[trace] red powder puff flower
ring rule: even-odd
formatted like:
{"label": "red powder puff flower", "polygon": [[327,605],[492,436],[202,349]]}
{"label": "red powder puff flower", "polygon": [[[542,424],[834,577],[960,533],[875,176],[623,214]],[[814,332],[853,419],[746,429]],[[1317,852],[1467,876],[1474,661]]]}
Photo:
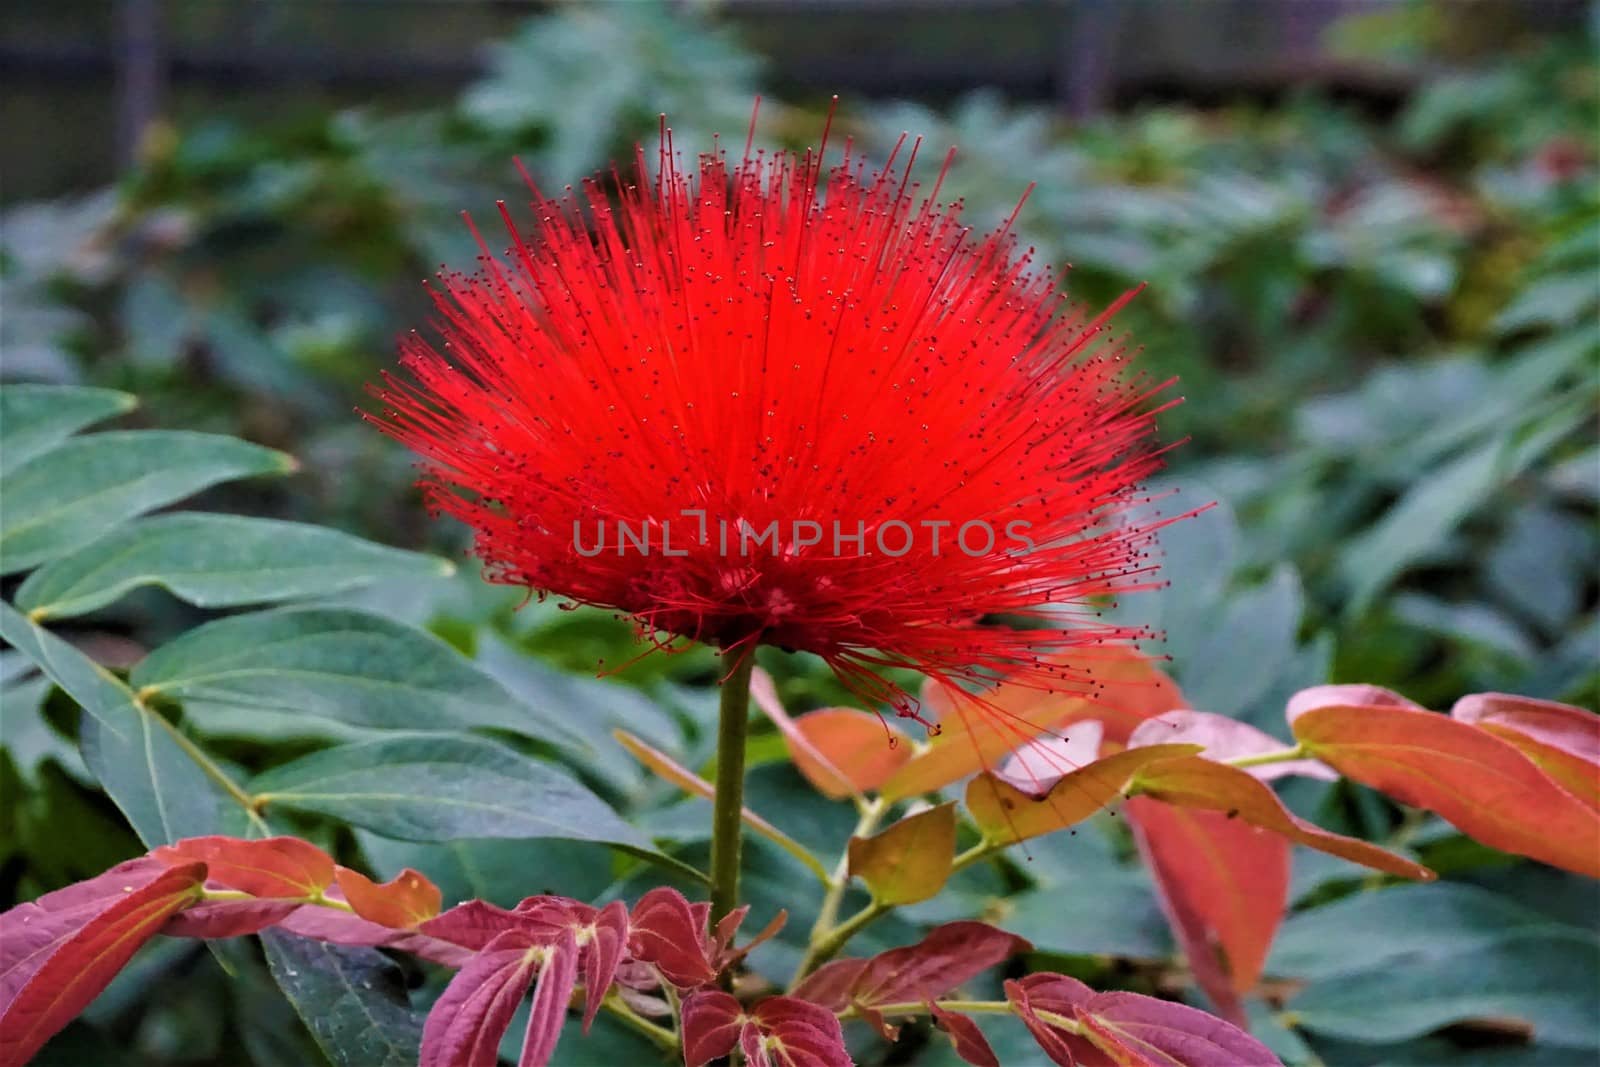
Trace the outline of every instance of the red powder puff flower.
{"label": "red powder puff flower", "polygon": [[624,612],[663,645],[677,635],[741,651],[759,642],[817,653],[861,696],[915,714],[914,701],[879,671],[908,666],[947,683],[1003,673],[1049,686],[1064,681],[1061,652],[1143,636],[1100,620],[1094,606],[1106,596],[1150,585],[1149,525],[1128,520],[1143,481],[1156,467],[1154,385],[1124,369],[1125,351],[1103,333],[1114,307],[1093,318],[1067,305],[1052,276],[1016,253],[1009,223],[981,240],[960,222],[960,210],[910,181],[912,157],[871,173],[846,144],[841,161],[827,166],[823,147],[802,154],[746,152],[736,164],[720,151],[700,156],[693,177],[680,169],[665,129],[654,175],[638,150],[632,176],[590,181],[556,201],[533,189],[534,225],[521,230],[501,203],[512,246],[500,257],[485,251],[477,274],[440,273],[436,344],[412,334],[400,345],[411,382],[386,376],[376,423],[423,457],[429,503],[472,526],[488,579]]}

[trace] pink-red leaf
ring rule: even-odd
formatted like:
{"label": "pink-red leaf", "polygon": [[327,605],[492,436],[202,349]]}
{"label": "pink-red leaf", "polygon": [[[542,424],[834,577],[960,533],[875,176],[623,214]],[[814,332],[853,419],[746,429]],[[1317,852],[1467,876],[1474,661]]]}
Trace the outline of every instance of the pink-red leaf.
{"label": "pink-red leaf", "polygon": [[836,1012],[854,1005],[871,1009],[885,1004],[928,1001],[942,997],[983,971],[1033,946],[1026,940],[978,921],[959,921],[936,927],[918,944],[892,949],[866,960],[852,959],[833,961],[807,977],[793,992],[794,996]]}
{"label": "pink-red leaf", "polygon": [[543,950],[544,961],[536,984],[518,1067],[546,1067],[556,1048],[576,982],[578,966],[578,947],[571,929],[562,932],[555,942]]}
{"label": "pink-red leaf", "polygon": [[1562,787],[1513,744],[1479,727],[1433,712],[1400,707],[1369,705],[1365,706],[1322,706],[1303,712],[1291,723],[1295,735],[1310,752],[1351,778],[1407,804],[1435,812],[1467,834],[1491,846],[1593,877],[1600,877],[1600,812]]}
{"label": "pink-red leaf", "polygon": [[930,1014],[940,1029],[948,1035],[956,1053],[963,1061],[976,1067],[1001,1067],[997,1057],[979,1026],[970,1017],[943,1009],[936,1003],[929,1002]]}
{"label": "pink-red leaf", "polygon": [[474,950],[483,949],[497,936],[508,931],[525,928],[525,924],[516,913],[481,900],[474,899],[458,905],[423,923],[419,929],[424,934]]}
{"label": "pink-red leaf", "polygon": [[1245,1020],[1239,995],[1250,991],[1258,981],[1274,937],[1287,908],[1290,872],[1290,845],[1287,839],[1219,812],[1181,808],[1140,797],[1131,799],[1125,809],[1170,925],[1200,985],[1223,1016],[1241,1026]]}
{"label": "pink-red leaf", "polygon": [[359,872],[341,866],[336,869],[335,880],[345,899],[357,915],[378,924],[399,929],[410,929],[439,915],[442,898],[441,890],[427,878],[411,868],[404,869],[391,881],[379,885]]}
{"label": "pink-red leaf", "polygon": [[814,1004],[789,996],[769,997],[755,1006],[739,1037],[749,1067],[854,1067],[845,1045],[841,1027],[834,1014]]}
{"label": "pink-red leaf", "polygon": [[584,1033],[588,1032],[604,998],[614,982],[628,944],[630,932],[630,918],[626,905],[619,901],[613,901],[597,913],[588,932],[588,942],[584,950],[585,1009],[583,1023]]}
{"label": "pink-red leaf", "polygon": [[653,964],[669,982],[681,989],[692,989],[714,981],[718,973],[710,948],[704,908],[698,911],[676,890],[660,886],[646,893],[632,911],[630,936],[633,956],[640,961]]}
{"label": "pink-red leaf", "polygon": [[1221,812],[1299,843],[1389,873],[1427,881],[1435,877],[1432,871],[1408,859],[1361,840],[1331,833],[1295,816],[1284,807],[1271,788],[1240,769],[1192,756],[1166,760],[1146,766],[1135,777],[1132,790],[1181,807]]}
{"label": "pink-red leaf", "polygon": [[95,877],[46,894],[34,901],[18,905],[0,915],[0,1004],[9,1003],[26,982],[60,944],[81,930],[85,924],[129,893],[144,886],[167,870],[167,865],[147,856],[124,862]]}
{"label": "pink-red leaf", "polygon": [[244,899],[200,903],[172,916],[160,932],[166,936],[208,939],[219,939],[247,935],[278,925],[304,905],[297,901],[278,899]]}
{"label": "pink-red leaf", "polygon": [[[26,939],[24,953],[7,975],[8,984],[20,977],[21,981],[0,1007],[0,1067],[21,1067],[56,1033],[75,1017],[99,994],[144,943],[158,932],[170,916],[199,899],[206,873],[204,864],[191,863],[156,872],[139,867],[143,882],[128,881],[126,890],[116,897],[101,898],[104,905],[87,914],[77,912],[85,920],[66,937],[51,937],[46,945],[38,945],[32,937]],[[36,913],[21,916],[23,926]],[[70,895],[65,899],[81,901],[81,896]],[[47,907],[46,913],[62,914]]]}
{"label": "pink-red leaf", "polygon": [[1517,747],[1560,785],[1593,808],[1600,808],[1600,715],[1572,705],[1499,693],[1480,693],[1461,698],[1450,711],[1453,719],[1477,726]]}
{"label": "pink-red leaf", "polygon": [[690,994],[682,1000],[681,1013],[682,1035],[686,1067],[698,1067],[729,1054],[738,1043],[740,1031],[744,1024],[742,1006],[732,995],[716,989],[703,989]]}
{"label": "pink-red leaf", "polygon": [[526,932],[513,930],[497,936],[456,974],[432,1008],[424,1026],[419,1067],[495,1067],[499,1044],[522,998],[540,968],[541,952]]}
{"label": "pink-red leaf", "polygon": [[[1140,725],[1133,733],[1128,742],[1130,748],[1157,744],[1188,743],[1202,745],[1204,758],[1221,761],[1282,751],[1289,746],[1254,726],[1222,715],[1192,710],[1180,710],[1163,714]],[[1269,763],[1244,769],[1262,781],[1295,775],[1332,781],[1338,778],[1336,771],[1314,760],[1302,759]]]}
{"label": "pink-red leaf", "polygon": [[187,839],[155,849],[151,855],[171,865],[204,862],[208,867],[208,882],[265,898],[304,898],[317,896],[334,881],[335,863],[326,852],[307,842],[294,837],[278,837],[255,840],[212,836]]}
{"label": "pink-red leaf", "polygon": [[347,911],[330,907],[307,905],[298,907],[276,924],[279,929],[297,936],[338,945],[390,948],[451,967],[462,967],[473,958],[476,947],[469,947],[415,930],[401,930],[375,923]]}
{"label": "pink-red leaf", "polygon": [[1157,1067],[1266,1067],[1280,1063],[1268,1048],[1239,1028],[1197,1009],[1143,995],[1119,992],[1097,993],[1075,979],[1053,974],[1037,974],[1006,983],[1006,996],[1052,1061],[1065,1067],[1148,1065]]}

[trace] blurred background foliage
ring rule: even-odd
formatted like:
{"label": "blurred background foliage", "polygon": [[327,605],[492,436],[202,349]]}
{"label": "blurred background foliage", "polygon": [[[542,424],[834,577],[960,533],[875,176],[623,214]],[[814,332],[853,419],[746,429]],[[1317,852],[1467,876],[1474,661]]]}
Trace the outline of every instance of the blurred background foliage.
{"label": "blurred background foliage", "polygon": [[[297,454],[304,466],[291,480],[208,493],[212,508],[314,520],[397,545],[461,555],[463,532],[423,516],[406,456],[352,415],[401,330],[429,319],[421,278],[477,255],[459,211],[485,219],[520,192],[512,155],[557,189],[654,140],[664,110],[680,146],[742,140],[754,95],[763,92],[761,139],[795,147],[815,141],[832,89],[839,88],[841,128],[880,160],[905,130],[925,138],[926,178],[950,143],[961,147],[947,187],[980,227],[1007,216],[1029,185],[1021,232],[1079,300],[1099,305],[1141,281],[1150,286],[1121,317],[1152,377],[1180,376],[1185,403],[1170,416],[1172,507],[1219,502],[1163,539],[1171,588],[1122,606],[1167,631],[1166,650],[1192,704],[1278,729],[1286,694],[1326,680],[1382,683],[1438,708],[1466,691],[1497,690],[1600,704],[1596,518],[1600,497],[1600,204],[1595,13],[1584,5],[1450,2],[861,4],[133,3],[17,5],[5,11],[6,196],[0,227],[0,370],[6,379],[109,385],[143,398],[125,424],[228,432]],[[363,594],[358,602],[430,627],[543,709],[596,708],[583,727],[601,741],[613,720],[701,763],[713,659],[700,653],[638,659],[630,628],[600,612],[564,612],[468,575]],[[1295,783],[1295,807],[1336,828],[1418,848],[1469,895],[1445,912],[1398,908],[1447,942],[1406,985],[1378,951],[1340,971],[1333,952],[1380,914],[1285,933],[1298,971],[1365,987],[1371,1006],[1421,995],[1455,971],[1524,968],[1487,893],[1516,896],[1528,923],[1592,925],[1598,903],[1588,883],[1490,853],[1351,786]],[[1024,864],[968,871],[957,891],[912,911],[926,921],[979,912],[998,918],[1098,984],[1178,990],[1172,971],[1128,963],[1172,954],[1147,883],[1114,826]],[[69,706],[34,679],[7,688],[6,750],[5,894],[24,899],[138,850],[76,763]],[[253,1017],[259,965],[221,955],[158,961],[67,1036],[120,1027],[142,1062],[294,1062],[307,1052]],[[1570,1062],[1570,1028],[1553,1049],[1486,1026],[1436,1030],[1480,1011],[1418,1013],[1371,1042],[1360,1002],[1327,995],[1300,1032],[1263,1013],[1263,1031],[1295,1062]],[[412,863],[459,893],[509,900],[546,888],[598,894],[593,849],[564,843],[409,845],[361,833],[356,845],[383,874]],[[80,636],[114,667],[194,624],[196,611],[150,590],[91,617]],[[836,849],[851,818],[809,794],[764,737],[750,801],[802,841]],[[655,833],[689,846],[706,813],[647,782],[621,757],[585,776]],[[1361,878],[1321,856],[1296,855],[1296,900],[1384,912],[1398,892],[1343,897]],[[232,759],[264,767],[317,739],[253,736],[235,715],[209,727]],[[771,660],[792,711],[845,699],[813,661]],[[795,938],[810,922],[785,891],[785,859],[756,847],[756,907],[788,905]],[[1530,968],[1517,995],[1573,997],[1559,954]],[[186,974],[233,965],[253,981],[198,989]],[[41,731],[22,733],[17,706],[38,711]],[[915,1063],[954,1062],[934,1043]],[[893,944],[908,932],[887,922],[874,933]]]}

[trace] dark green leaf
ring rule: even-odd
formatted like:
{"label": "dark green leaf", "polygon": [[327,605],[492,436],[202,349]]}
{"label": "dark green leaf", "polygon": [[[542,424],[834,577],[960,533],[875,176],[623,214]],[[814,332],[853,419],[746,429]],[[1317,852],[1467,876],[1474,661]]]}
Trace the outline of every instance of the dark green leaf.
{"label": "dark green leaf", "polygon": [[289,456],[233,438],[208,434],[161,431],[104,432],[70,440],[29,461],[7,476],[5,509],[0,519],[0,573],[24,570],[92,542],[124,520],[181,499],[217,483],[249,476],[288,472],[295,464]]}
{"label": "dark green leaf", "polygon": [[272,807],[286,807],[331,815],[386,836],[415,841],[448,841],[460,838],[562,838],[606,842],[649,850],[648,838],[624,822],[592,792],[555,767],[522,756],[500,744],[481,738],[432,734],[405,734],[323,750],[268,772],[252,783],[251,792]]}
{"label": "dark green leaf", "polygon": [[36,619],[84,614],[111,603],[138,586],[158,585],[189,602],[208,609],[300,599],[341,592],[383,579],[421,579],[448,575],[455,569],[447,561],[381,546],[328,528],[276,520],[201,513],[180,513],[135,520],[69,556],[54,560],[29,576],[17,593],[17,605]]}
{"label": "dark green leaf", "polygon": [[260,934],[272,975],[335,1067],[412,1067],[418,1062],[423,1020],[411,1007],[402,973],[394,963],[375,949],[337,946],[268,930]]}
{"label": "dark green leaf", "polygon": [[51,680],[84,709],[80,742],[86,764],[147,845],[155,846],[187,837],[222,832],[222,791],[184,748],[174,728],[139,702],[127,686],[66,642],[29,622],[8,605],[0,604],[0,636],[34,661]]}
{"label": "dark green leaf", "polygon": [[371,615],[343,609],[306,608],[277,610],[230,617],[199,627],[152,653],[132,671],[133,685],[189,703],[212,704],[329,719],[357,726],[404,730],[479,727],[498,727],[535,736],[567,736],[560,724],[542,720],[445,643],[421,631]]}
{"label": "dark green leaf", "polygon": [[29,384],[7,384],[0,391],[0,474],[5,474],[52,448],[86,426],[132,409],[138,403],[132,395],[107,389]]}

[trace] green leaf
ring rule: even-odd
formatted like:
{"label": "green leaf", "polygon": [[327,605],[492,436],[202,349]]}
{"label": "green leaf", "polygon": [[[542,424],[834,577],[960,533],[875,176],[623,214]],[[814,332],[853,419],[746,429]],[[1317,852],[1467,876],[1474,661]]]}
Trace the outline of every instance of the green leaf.
{"label": "green leaf", "polygon": [[445,643],[421,631],[379,617],[345,609],[292,608],[228,617],[199,627],[151,653],[131,674],[134,686],[188,703],[221,705],[334,720],[356,726],[406,730],[496,727],[564,741],[571,732],[554,720],[543,720]]}
{"label": "green leaf", "polygon": [[1536,1041],[1568,1045],[1591,1045],[1594,1040],[1593,991],[1600,986],[1600,943],[1588,932],[1573,929],[1550,932],[1510,933],[1483,944],[1460,946],[1447,944],[1426,957],[1348,970],[1333,979],[1312,983],[1287,1004],[1298,1026],[1322,1034],[1367,1042],[1388,1042],[1413,1037],[1468,1018],[1517,1018],[1531,1024]]}
{"label": "green leaf", "polygon": [[337,946],[269,930],[260,934],[271,973],[334,1067],[413,1067],[419,1060],[423,1020],[411,1007],[402,970],[376,949]]}
{"label": "green leaf", "polygon": [[0,392],[0,474],[7,474],[31,459],[46,452],[90,424],[130,410],[137,405],[136,398],[128,394],[107,389],[27,384],[7,384]]}
{"label": "green leaf", "polygon": [[122,682],[66,642],[29,622],[8,605],[0,603],[0,636],[33,662],[85,711],[79,739],[86,764],[144,842],[152,847],[187,837],[222,832],[221,790],[189,753],[172,726],[142,705]]}
{"label": "green leaf", "polygon": [[252,782],[251,791],[259,803],[330,815],[389,837],[422,842],[440,842],[463,838],[559,838],[605,842],[650,851],[650,841],[580,783],[555,767],[528,758],[487,739],[436,734],[403,734],[326,749],[267,772]]}
{"label": "green leaf", "polygon": [[1379,965],[1394,966],[1404,959],[1408,966],[1443,957],[1462,950],[1486,945],[1506,936],[1550,931],[1561,926],[1503,896],[1471,885],[1442,882],[1434,885],[1405,885],[1359,893],[1290,917],[1278,933],[1268,965],[1269,973],[1291,978],[1322,979]]}
{"label": "green leaf", "polygon": [[1467,885],[1444,883],[1428,886],[1404,886],[1361,893],[1291,917],[1282,928],[1268,965],[1269,974],[1311,980],[1286,1006],[1298,1025],[1322,1034],[1366,1042],[1399,1041],[1471,1017],[1522,1018],[1533,1025],[1536,1041],[1579,1045],[1593,1042],[1592,992],[1600,983],[1600,941],[1593,933],[1553,921],[1495,893]]}
{"label": "green leaf", "polygon": [[181,499],[217,483],[247,476],[292,471],[295,462],[287,455],[233,438],[210,434],[160,431],[106,432],[74,439],[32,459],[7,476],[5,509],[0,524],[0,574],[24,570],[86,545],[127,519]]}
{"label": "green leaf", "polygon": [[1363,612],[1397,575],[1443,543],[1451,532],[1490,497],[1503,481],[1508,465],[1509,441],[1499,438],[1460,456],[1408,490],[1379,521],[1356,538],[1345,550],[1339,565],[1350,592],[1347,613],[1353,617]]}
{"label": "green leaf", "polygon": [[214,608],[292,600],[346,591],[378,580],[441,577],[455,570],[447,561],[386,547],[325,527],[268,519],[197,513],[177,513],[136,520],[66,557],[56,559],[29,576],[17,593],[17,604],[35,619],[79,615],[104,607],[138,586],[159,585],[196,606]]}

